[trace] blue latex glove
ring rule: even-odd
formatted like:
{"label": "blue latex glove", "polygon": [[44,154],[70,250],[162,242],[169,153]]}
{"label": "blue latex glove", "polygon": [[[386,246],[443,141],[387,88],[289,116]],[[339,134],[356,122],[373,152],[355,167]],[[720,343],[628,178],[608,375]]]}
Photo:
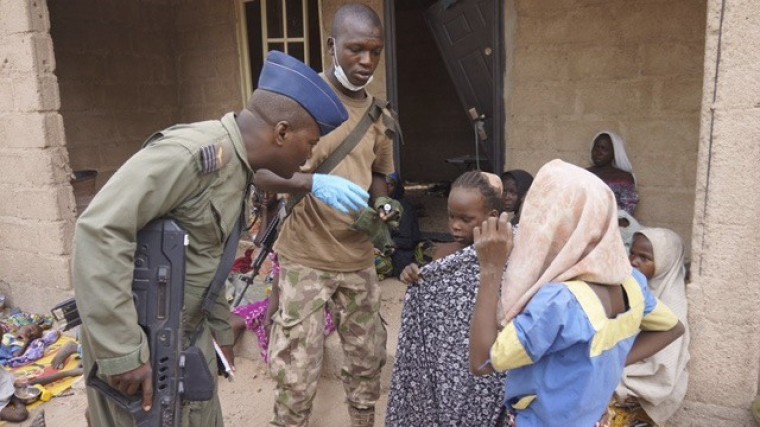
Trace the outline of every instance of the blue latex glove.
{"label": "blue latex glove", "polygon": [[335,209],[346,214],[353,212],[358,212],[368,207],[369,194],[360,187],[349,180],[336,176],[324,174],[314,174],[311,191],[313,195],[321,201]]}

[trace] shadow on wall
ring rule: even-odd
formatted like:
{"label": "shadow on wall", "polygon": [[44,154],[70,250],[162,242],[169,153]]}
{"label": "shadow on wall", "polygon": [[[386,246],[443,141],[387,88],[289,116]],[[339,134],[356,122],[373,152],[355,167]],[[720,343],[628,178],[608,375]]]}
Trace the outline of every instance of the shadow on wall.
{"label": "shadow on wall", "polygon": [[73,172],[73,176],[70,182],[73,188],[76,204],[77,218],[84,211],[96,193],[96,180],[98,172],[94,170],[79,170]]}

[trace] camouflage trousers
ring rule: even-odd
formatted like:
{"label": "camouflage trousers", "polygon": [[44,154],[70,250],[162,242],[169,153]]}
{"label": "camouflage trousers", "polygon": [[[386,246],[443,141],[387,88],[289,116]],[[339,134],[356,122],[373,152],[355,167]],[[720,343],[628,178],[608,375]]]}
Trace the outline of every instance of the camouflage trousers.
{"label": "camouflage trousers", "polygon": [[279,426],[303,426],[307,424],[322,364],[324,339],[324,307],[326,303],[333,314],[343,350],[343,362],[341,376],[349,405],[360,409],[373,408],[380,394],[380,374],[386,358],[386,331],[380,316],[380,291],[374,267],[350,273],[324,271],[305,267],[280,256],[279,309],[275,315],[269,348],[269,368],[277,383],[273,418],[271,424]]}

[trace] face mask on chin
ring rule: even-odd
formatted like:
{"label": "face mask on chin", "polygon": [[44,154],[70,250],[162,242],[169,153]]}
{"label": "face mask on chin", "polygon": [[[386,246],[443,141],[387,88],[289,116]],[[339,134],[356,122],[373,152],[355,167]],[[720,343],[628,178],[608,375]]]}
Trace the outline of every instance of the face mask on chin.
{"label": "face mask on chin", "polygon": [[370,77],[364,85],[358,86],[351,83],[348,78],[343,69],[339,63],[336,55],[333,56],[334,64],[334,75],[341,85],[345,88],[351,91],[356,92],[360,91],[366,88],[373,80],[374,76],[370,76]]}

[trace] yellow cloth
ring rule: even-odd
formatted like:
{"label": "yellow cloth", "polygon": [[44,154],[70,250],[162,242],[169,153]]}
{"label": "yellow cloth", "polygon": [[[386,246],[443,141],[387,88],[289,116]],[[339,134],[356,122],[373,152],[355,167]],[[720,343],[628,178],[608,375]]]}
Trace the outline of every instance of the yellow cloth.
{"label": "yellow cloth", "polygon": [[[53,359],[59,350],[65,345],[69,343],[77,343],[73,338],[65,336],[61,336],[57,341],[46,349],[45,356],[38,360],[27,365],[8,370],[18,379],[26,378],[30,380],[42,376],[47,376],[61,372],[78,368],[81,361],[79,358],[73,356],[68,358],[63,368],[59,370],[54,369],[51,365]],[[73,384],[82,379],[82,375],[73,377],[67,377],[41,387],[53,397],[58,396],[70,388]],[[27,409],[31,410],[44,403],[41,399],[27,406]]]}

